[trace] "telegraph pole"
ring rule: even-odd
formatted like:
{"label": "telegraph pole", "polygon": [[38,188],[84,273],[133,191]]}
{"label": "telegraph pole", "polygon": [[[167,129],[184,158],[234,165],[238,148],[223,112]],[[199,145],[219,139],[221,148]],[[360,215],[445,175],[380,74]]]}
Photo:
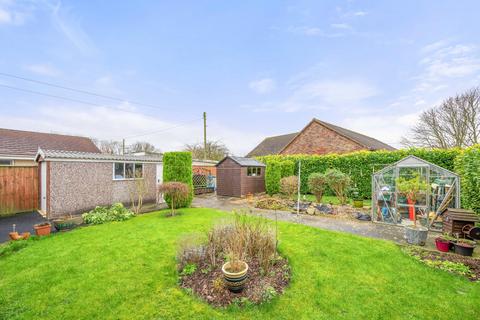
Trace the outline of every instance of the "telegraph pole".
{"label": "telegraph pole", "polygon": [[204,136],[204,160],[208,159],[207,158],[207,139],[206,126],[207,128],[206,121],[206,112],[203,112],[203,118]]}
{"label": "telegraph pole", "polygon": [[122,153],[124,156],[125,152],[125,139],[122,139]]}

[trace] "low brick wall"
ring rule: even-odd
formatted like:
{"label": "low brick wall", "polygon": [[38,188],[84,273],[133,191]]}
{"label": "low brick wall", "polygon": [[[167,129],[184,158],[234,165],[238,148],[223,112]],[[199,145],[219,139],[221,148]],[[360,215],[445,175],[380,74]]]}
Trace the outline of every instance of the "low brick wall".
{"label": "low brick wall", "polygon": [[[130,190],[134,190],[135,186],[135,181],[131,180],[113,180],[113,164],[110,162],[60,162],[52,161],[50,164],[50,181],[49,188],[50,200],[48,204],[49,208],[49,217],[53,218],[70,214],[79,214],[87,211],[97,206],[106,206],[114,203],[121,202],[125,204],[130,203]],[[144,166],[144,178],[148,182],[149,191],[147,195],[144,199],[144,203],[156,201],[156,164],[146,163]]]}

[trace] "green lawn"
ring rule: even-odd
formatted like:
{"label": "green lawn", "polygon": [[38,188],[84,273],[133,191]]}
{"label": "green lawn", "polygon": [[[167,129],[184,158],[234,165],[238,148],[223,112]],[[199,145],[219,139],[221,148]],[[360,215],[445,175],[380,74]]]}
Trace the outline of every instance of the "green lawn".
{"label": "green lawn", "polygon": [[179,288],[175,263],[176,242],[182,234],[208,229],[216,219],[224,217],[225,213],[208,209],[188,209],[180,216],[165,218],[163,213],[150,213],[127,221],[82,228],[34,242],[20,251],[0,259],[0,319],[463,319],[477,319],[480,312],[480,283],[472,283],[461,277],[428,267],[403,254],[400,248],[392,243],[345,234],[326,231],[300,225],[280,223],[280,247],[282,254],[289,258],[292,268],[292,281],[284,294],[263,305],[240,308],[215,309]]}
{"label": "green lawn", "polygon": [[[341,204],[336,196],[329,196],[327,195],[322,197],[322,202],[325,203],[330,203],[336,205]],[[316,199],[314,195],[310,194],[306,194],[301,196],[301,199],[305,199],[308,201],[315,201],[316,203]],[[371,199],[367,199],[363,201],[364,206],[371,206]],[[352,199],[348,199],[348,203],[352,205],[353,201]]]}

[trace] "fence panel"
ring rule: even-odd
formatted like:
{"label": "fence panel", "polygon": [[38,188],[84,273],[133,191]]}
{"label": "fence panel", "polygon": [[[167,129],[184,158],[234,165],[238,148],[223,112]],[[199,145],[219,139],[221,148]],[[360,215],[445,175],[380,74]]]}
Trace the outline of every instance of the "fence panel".
{"label": "fence panel", "polygon": [[32,211],[38,208],[39,198],[38,175],[38,167],[0,167],[0,216],[22,212]]}

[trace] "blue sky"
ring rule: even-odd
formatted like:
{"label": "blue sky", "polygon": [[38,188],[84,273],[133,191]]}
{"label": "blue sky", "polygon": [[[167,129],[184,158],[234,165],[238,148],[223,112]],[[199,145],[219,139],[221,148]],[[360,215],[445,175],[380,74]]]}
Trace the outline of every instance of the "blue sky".
{"label": "blue sky", "polygon": [[[225,142],[234,154],[244,155],[266,136],[298,131],[314,117],[364,133],[396,146],[421,111],[436,104],[449,95],[480,84],[480,21],[477,16],[480,6],[478,1],[187,1],[26,1],[0,0],[0,72],[117,97],[125,101],[116,101],[32,83],[0,75],[0,127],[84,135],[107,139],[147,140],[164,151],[179,149],[185,144],[202,141],[202,111],[208,112],[208,137]],[[93,105],[47,97],[7,88],[2,85],[80,100]],[[154,108],[134,104],[129,101],[153,104]]]}

